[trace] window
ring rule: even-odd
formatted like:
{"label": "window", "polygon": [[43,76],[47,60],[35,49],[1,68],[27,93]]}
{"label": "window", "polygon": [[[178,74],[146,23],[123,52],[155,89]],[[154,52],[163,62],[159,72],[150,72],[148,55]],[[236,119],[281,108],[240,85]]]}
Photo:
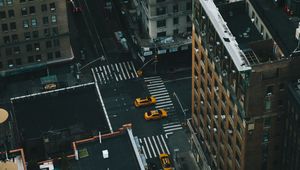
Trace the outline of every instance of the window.
{"label": "window", "polygon": [[0,6],[4,6],[4,0],[0,0]]}
{"label": "window", "polygon": [[3,63],[1,61],[0,63],[0,69],[4,68],[3,67]]}
{"label": "window", "polygon": [[43,12],[47,11],[47,5],[46,4],[42,4],[41,7],[41,11]]}
{"label": "window", "polygon": [[35,7],[34,6],[30,6],[29,9],[29,14],[34,14],[35,12]]}
{"label": "window", "polygon": [[270,95],[273,94],[273,85],[269,85],[271,86],[267,86],[266,93],[266,95]]}
{"label": "window", "polygon": [[9,59],[10,60],[7,60],[8,67],[10,67],[10,68],[14,66],[13,60]]}
{"label": "window", "polygon": [[165,27],[166,25],[166,20],[161,20],[157,21],[157,25],[158,29],[160,27]]}
{"label": "window", "polygon": [[156,9],[156,13],[157,15],[161,15],[166,14],[166,7],[161,7]]}
{"label": "window", "polygon": [[40,49],[40,45],[37,41],[37,43],[34,43],[34,47],[35,51],[39,51]]}
{"label": "window", "polygon": [[21,8],[21,15],[23,16],[27,15],[27,8],[23,7],[25,8]]}
{"label": "window", "polygon": [[33,38],[39,38],[39,32],[37,30],[32,32]]}
{"label": "window", "polygon": [[37,19],[33,18],[32,20],[31,18],[31,23],[32,27],[36,27],[37,25]]}
{"label": "window", "polygon": [[53,35],[58,35],[58,27],[53,27],[52,29]]}
{"label": "window", "polygon": [[175,35],[179,33],[179,30],[178,29],[174,29],[173,32],[174,36]]}
{"label": "window", "polygon": [[29,26],[29,21],[28,20],[24,20],[23,22],[23,26],[24,28],[28,28]]}
{"label": "window", "polygon": [[186,21],[189,22],[191,21],[191,17],[190,19],[189,15],[186,16]]}
{"label": "window", "polygon": [[13,34],[12,36],[12,40],[13,42],[17,42],[18,40],[18,35],[17,34]]}
{"label": "window", "polygon": [[60,51],[56,51],[55,53],[55,57],[58,58],[62,57],[61,56],[61,55]]}
{"label": "window", "polygon": [[6,14],[5,11],[0,11],[0,19],[5,19],[6,18]]}
{"label": "window", "polygon": [[31,38],[31,33],[29,32],[25,32],[24,35],[25,40],[30,40]]}
{"label": "window", "polygon": [[58,46],[60,45],[59,39],[54,39],[53,42],[53,46],[57,47]]}
{"label": "window", "polygon": [[173,18],[173,24],[176,25],[178,24],[178,17],[174,17],[176,18]]}
{"label": "window", "polygon": [[46,41],[46,48],[51,48],[52,46],[52,42],[49,40],[50,41]]}
{"label": "window", "polygon": [[186,10],[191,10],[192,8],[192,3],[191,2],[187,2],[186,5]]}
{"label": "window", "polygon": [[51,17],[51,21],[52,23],[56,23],[57,20],[55,15],[52,15]]}
{"label": "window", "polygon": [[271,119],[272,121],[271,117],[267,117],[269,118],[264,118],[263,123],[263,127],[266,128],[271,127]]}
{"label": "window", "polygon": [[44,36],[48,37],[49,35],[50,37],[50,30],[51,29],[48,28],[44,29]]}
{"label": "window", "polygon": [[279,85],[279,89],[280,91],[284,91],[285,89],[284,90],[285,86],[284,83],[280,83]]}
{"label": "window", "polygon": [[45,17],[43,17],[43,24],[45,25],[49,23],[49,20],[47,16]]}
{"label": "window", "polygon": [[34,61],[34,60],[33,56],[28,56],[27,59],[29,63],[35,62]]}
{"label": "window", "polygon": [[47,60],[52,60],[53,58],[53,54],[54,53],[50,52],[48,53],[47,54]]}
{"label": "window", "polygon": [[13,9],[9,9],[11,10],[8,10],[8,16],[9,18],[14,17],[15,17],[15,14]]}
{"label": "window", "polygon": [[174,4],[176,5],[173,5],[173,11],[174,13],[178,12],[178,4]]}
{"label": "window", "polygon": [[51,11],[55,11],[56,10],[55,3],[51,3],[49,4],[50,8]]}
{"label": "window", "polygon": [[6,24],[2,24],[2,30],[3,32],[7,32],[8,30],[8,25]]}
{"label": "window", "polygon": [[7,4],[8,5],[12,5],[13,4],[13,0],[6,0]]}
{"label": "window", "polygon": [[40,62],[42,59],[41,55],[36,55],[36,61]]}
{"label": "window", "polygon": [[31,52],[33,48],[32,49],[32,44],[27,44],[26,46],[26,50],[27,52]]}
{"label": "window", "polygon": [[4,36],[3,39],[4,43],[6,44],[10,43],[10,37],[8,36]]}
{"label": "window", "polygon": [[165,32],[161,32],[157,33],[157,37],[165,37],[166,36],[166,32],[164,31]]}
{"label": "window", "polygon": [[10,29],[12,30],[16,30],[16,22],[12,22],[11,24],[10,22]]}
{"label": "window", "polygon": [[6,47],[5,52],[7,56],[11,56],[12,54],[12,48],[7,48]]}
{"label": "window", "polygon": [[17,58],[16,61],[16,65],[22,65],[22,59],[21,58]]}
{"label": "window", "polygon": [[20,48],[21,47],[17,46],[13,48],[15,54],[19,54],[20,52]]}

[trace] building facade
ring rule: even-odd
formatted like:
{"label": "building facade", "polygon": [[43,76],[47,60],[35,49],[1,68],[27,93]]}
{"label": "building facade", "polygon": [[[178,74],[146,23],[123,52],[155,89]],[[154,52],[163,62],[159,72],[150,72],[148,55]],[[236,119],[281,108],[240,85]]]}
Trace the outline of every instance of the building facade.
{"label": "building facade", "polygon": [[283,154],[283,167],[284,167],[291,170],[296,169],[300,169],[300,78],[297,82],[289,84],[288,89],[288,102],[286,119],[285,134],[284,146],[285,150]]}
{"label": "building facade", "polygon": [[191,126],[193,151],[200,166],[206,169],[226,169],[230,170],[239,169],[281,169],[284,133],[284,117],[286,112],[287,82],[300,74],[299,72],[291,70],[291,65],[299,62],[299,58],[290,57],[286,49],[278,45],[282,43],[280,37],[278,39],[261,15],[259,15],[251,1],[238,2],[216,6],[213,1],[201,0],[195,0],[193,6],[192,62],[192,113]]}
{"label": "building facade", "polygon": [[56,0],[0,0],[0,23],[1,27],[0,42],[0,72],[1,76],[7,76],[21,72],[31,70],[39,67],[43,67],[49,64],[66,61],[73,59],[73,55],[70,43],[68,23],[66,4],[66,1]]}

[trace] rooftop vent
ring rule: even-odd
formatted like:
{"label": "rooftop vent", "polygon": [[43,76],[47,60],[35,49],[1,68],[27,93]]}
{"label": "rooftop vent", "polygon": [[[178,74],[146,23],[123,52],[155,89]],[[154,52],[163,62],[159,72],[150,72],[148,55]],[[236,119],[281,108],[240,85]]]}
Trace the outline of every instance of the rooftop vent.
{"label": "rooftop vent", "polygon": [[103,158],[105,159],[109,158],[109,155],[108,150],[102,150]]}

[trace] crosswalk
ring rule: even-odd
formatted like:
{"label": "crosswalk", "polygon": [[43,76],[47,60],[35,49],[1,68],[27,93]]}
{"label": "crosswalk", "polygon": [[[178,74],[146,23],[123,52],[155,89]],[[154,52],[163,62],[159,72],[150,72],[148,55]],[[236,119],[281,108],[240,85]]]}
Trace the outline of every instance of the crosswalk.
{"label": "crosswalk", "polygon": [[149,159],[159,157],[159,154],[162,153],[166,153],[170,154],[170,152],[166,142],[165,136],[161,134],[162,135],[160,135],[145,137],[138,138],[140,144],[142,149],[142,151],[144,154],[146,159]]}
{"label": "crosswalk", "polygon": [[183,129],[183,128],[180,122],[169,122],[171,123],[167,123],[163,124],[163,129],[165,133],[165,137],[168,138],[168,136],[174,133],[174,131],[177,131]]}
{"label": "crosswalk", "polygon": [[152,77],[145,77],[144,80],[147,85],[148,90],[150,94],[150,95],[155,97],[157,102],[156,101],[155,107],[156,109],[160,109],[173,110],[174,108],[171,98],[160,76],[154,76]]}
{"label": "crosswalk", "polygon": [[101,84],[106,84],[112,81],[119,81],[132,79],[138,77],[135,67],[132,61],[125,61],[123,62],[116,63],[105,65],[103,65],[91,68],[91,70],[95,75],[98,83],[99,82]]}

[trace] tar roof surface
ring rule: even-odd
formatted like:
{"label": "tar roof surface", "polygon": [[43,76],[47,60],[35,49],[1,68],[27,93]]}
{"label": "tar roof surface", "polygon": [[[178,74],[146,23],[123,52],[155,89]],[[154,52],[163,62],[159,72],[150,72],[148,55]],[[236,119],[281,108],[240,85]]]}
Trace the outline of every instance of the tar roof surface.
{"label": "tar roof surface", "polygon": [[289,56],[294,50],[297,46],[297,41],[295,37],[295,31],[298,26],[298,22],[292,20],[298,20],[296,19],[291,17],[286,14],[282,8],[275,7],[273,3],[273,1],[259,0],[250,0],[256,10],[269,30],[273,36],[274,39],[281,48],[286,56]]}
{"label": "tar roof surface", "polygon": [[[140,169],[132,146],[127,131],[124,134],[107,139],[103,139],[100,145],[99,141],[78,145],[77,148],[79,150],[86,148],[88,152],[88,156],[83,158],[79,158],[79,161],[74,160],[70,161],[71,167],[72,170],[108,170],[106,169],[115,170],[136,170]],[[102,150],[108,150],[109,158],[104,159],[102,154]]]}
{"label": "tar roof surface", "polygon": [[261,40],[263,39],[262,36],[251,21],[248,15],[245,10],[245,3],[243,2],[237,2],[235,3],[226,4],[220,5],[218,7],[220,12],[223,18],[227,23],[227,25],[232,33],[236,38],[237,43],[238,42],[239,46],[241,49],[248,48],[247,45],[250,42]]}
{"label": "tar roof surface", "polygon": [[94,85],[59,92],[51,93],[33,97],[15,100],[13,100],[14,112],[18,123],[18,127],[22,133],[22,134],[25,139],[34,138],[40,137],[44,132],[50,131],[54,131],[62,129],[70,128],[76,126],[81,128],[81,130],[88,132],[92,130],[101,130],[102,133],[109,132],[108,124],[107,123],[96,93]]}

